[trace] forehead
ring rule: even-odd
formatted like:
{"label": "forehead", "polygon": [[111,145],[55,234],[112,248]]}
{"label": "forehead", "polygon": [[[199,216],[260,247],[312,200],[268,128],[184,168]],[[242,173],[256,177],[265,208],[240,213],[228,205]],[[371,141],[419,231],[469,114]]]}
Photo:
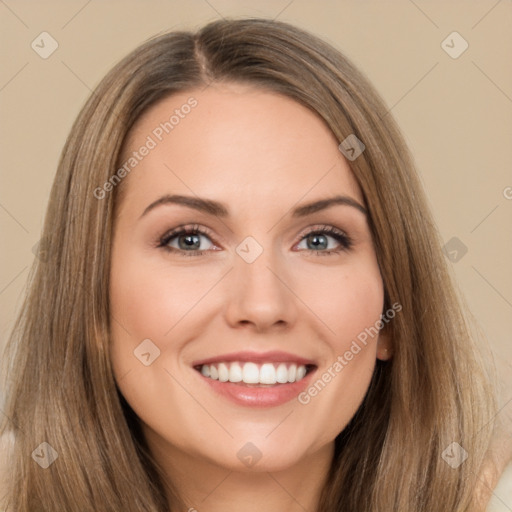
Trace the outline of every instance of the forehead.
{"label": "forehead", "polygon": [[203,90],[197,89],[178,93],[161,100],[142,115],[130,131],[121,156],[121,165],[130,161],[134,164],[124,182],[125,198],[130,198],[133,205],[154,200],[157,193],[187,193],[229,202],[236,210],[236,205],[255,206],[270,203],[283,206],[295,203],[302,198],[309,199],[344,193],[362,202],[362,194],[347,162],[338,149],[338,142],[323,120],[306,107],[283,95],[247,85],[231,83],[212,85]]}

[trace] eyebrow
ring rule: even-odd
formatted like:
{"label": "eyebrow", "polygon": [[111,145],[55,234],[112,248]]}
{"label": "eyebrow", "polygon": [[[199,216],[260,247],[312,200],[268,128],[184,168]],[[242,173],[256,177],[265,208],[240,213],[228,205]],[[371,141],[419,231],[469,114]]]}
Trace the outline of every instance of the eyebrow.
{"label": "eyebrow", "polygon": [[[217,201],[196,197],[180,195],[164,195],[146,207],[140,218],[159,206],[175,204],[187,207],[212,215],[224,218],[229,217],[229,211],[225,205]],[[292,210],[292,218],[301,218],[336,205],[343,205],[353,207],[365,215],[367,215],[367,209],[354,199],[348,196],[340,195],[315,201],[297,207]]]}

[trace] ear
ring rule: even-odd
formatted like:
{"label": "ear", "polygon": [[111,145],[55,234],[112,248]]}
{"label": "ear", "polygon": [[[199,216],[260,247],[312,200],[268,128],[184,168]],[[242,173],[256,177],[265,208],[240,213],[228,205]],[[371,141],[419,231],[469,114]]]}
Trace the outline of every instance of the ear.
{"label": "ear", "polygon": [[386,326],[380,331],[377,342],[377,358],[384,361],[391,359],[393,354],[393,346],[391,333],[391,329]]}

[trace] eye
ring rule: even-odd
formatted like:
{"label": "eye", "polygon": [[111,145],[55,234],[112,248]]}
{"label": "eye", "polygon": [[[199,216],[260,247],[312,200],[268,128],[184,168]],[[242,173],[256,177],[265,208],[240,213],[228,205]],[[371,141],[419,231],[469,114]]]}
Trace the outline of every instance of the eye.
{"label": "eye", "polygon": [[[303,249],[311,253],[313,252],[319,255],[330,255],[350,249],[352,245],[351,239],[342,231],[330,226],[317,227],[301,236],[301,241],[296,248]],[[301,244],[306,245],[306,247],[300,247]]]}
{"label": "eye", "polygon": [[[211,241],[209,231],[196,225],[192,227],[181,226],[167,233],[161,238],[158,246],[163,248],[171,252],[176,252],[188,256],[198,256],[203,254],[203,252],[210,250],[215,247]],[[209,244],[204,242],[205,239],[209,240]]]}
{"label": "eye", "polygon": [[[213,244],[209,230],[197,225],[192,226],[179,226],[171,231],[162,236],[158,243],[158,247],[162,248],[170,252],[185,256],[201,256],[213,250],[221,250]],[[352,242],[348,235],[342,231],[332,226],[316,226],[298,238],[300,241],[296,248],[318,255],[332,255],[350,249],[352,245]]]}

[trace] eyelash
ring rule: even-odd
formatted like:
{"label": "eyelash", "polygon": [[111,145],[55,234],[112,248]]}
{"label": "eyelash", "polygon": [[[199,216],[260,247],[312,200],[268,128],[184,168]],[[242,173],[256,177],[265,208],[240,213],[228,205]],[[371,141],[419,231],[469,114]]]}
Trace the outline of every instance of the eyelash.
{"label": "eyelash", "polygon": [[[301,234],[294,245],[300,242],[308,236],[313,234],[318,235],[327,235],[333,238],[339,243],[341,247],[333,250],[318,251],[309,249],[302,250],[308,253],[313,253],[319,256],[331,256],[350,249],[353,244],[351,238],[342,231],[332,226],[322,225],[324,226],[317,226]],[[198,225],[186,226],[180,226],[165,234],[159,239],[158,247],[163,249],[169,252],[184,256],[200,256],[211,251],[209,250],[186,251],[168,246],[169,242],[173,239],[181,235],[203,235],[211,239],[212,237],[210,231]]]}

